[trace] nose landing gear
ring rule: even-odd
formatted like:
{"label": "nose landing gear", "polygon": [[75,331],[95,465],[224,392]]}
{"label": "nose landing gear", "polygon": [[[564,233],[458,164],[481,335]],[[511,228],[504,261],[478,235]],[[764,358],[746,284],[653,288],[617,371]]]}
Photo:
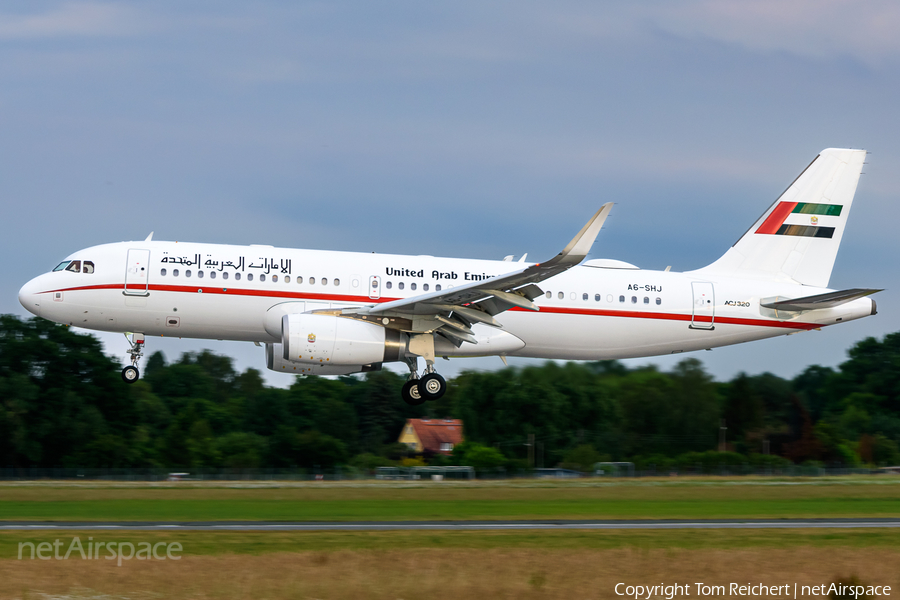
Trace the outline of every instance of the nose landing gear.
{"label": "nose landing gear", "polygon": [[131,347],[127,352],[131,360],[131,365],[125,367],[122,371],[122,378],[124,382],[131,384],[138,380],[140,375],[137,365],[143,354],[144,342],[145,344],[144,335],[140,333],[135,333],[132,340],[128,339],[128,335],[126,333],[126,339]]}

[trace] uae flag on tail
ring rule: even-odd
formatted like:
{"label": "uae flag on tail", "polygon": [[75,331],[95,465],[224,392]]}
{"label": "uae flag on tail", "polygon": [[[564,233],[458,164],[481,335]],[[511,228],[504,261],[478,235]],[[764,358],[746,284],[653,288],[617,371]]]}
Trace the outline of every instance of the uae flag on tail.
{"label": "uae flag on tail", "polygon": [[842,211],[843,205],[794,202],[779,202],[755,233],[760,234],[796,236],[824,238],[832,238],[835,230],[835,226],[828,226],[828,222],[837,220],[840,216]]}

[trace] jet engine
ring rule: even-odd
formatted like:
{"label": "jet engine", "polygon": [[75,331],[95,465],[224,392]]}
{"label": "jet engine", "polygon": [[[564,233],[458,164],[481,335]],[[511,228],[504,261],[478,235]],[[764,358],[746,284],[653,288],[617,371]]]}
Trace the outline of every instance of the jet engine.
{"label": "jet engine", "polygon": [[274,371],[302,375],[316,375],[320,376],[337,375],[347,375],[359,372],[380,371],[382,366],[380,362],[367,365],[348,365],[314,364],[295,362],[284,360],[282,343],[267,343],[265,347],[267,368]]}
{"label": "jet engine", "polygon": [[331,366],[370,365],[377,363],[399,361],[405,356],[407,337],[396,330],[388,329],[375,324],[329,315],[301,313],[284,315],[282,319],[282,356],[284,360],[299,363]]}

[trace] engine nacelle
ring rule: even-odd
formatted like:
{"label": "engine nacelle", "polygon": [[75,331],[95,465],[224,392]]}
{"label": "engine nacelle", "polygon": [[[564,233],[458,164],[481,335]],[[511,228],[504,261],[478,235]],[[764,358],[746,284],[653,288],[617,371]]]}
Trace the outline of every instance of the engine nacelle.
{"label": "engine nacelle", "polygon": [[370,323],[335,316],[302,313],[284,315],[282,319],[282,344],[284,360],[298,363],[324,365],[368,365],[402,360],[406,350],[405,336],[398,331]]}
{"label": "engine nacelle", "polygon": [[266,343],[266,368],[278,372],[305,375],[327,376],[332,375],[347,375],[359,372],[379,371],[382,367],[381,363],[376,363],[369,365],[337,365],[311,364],[295,362],[284,360],[282,344],[276,344]]}

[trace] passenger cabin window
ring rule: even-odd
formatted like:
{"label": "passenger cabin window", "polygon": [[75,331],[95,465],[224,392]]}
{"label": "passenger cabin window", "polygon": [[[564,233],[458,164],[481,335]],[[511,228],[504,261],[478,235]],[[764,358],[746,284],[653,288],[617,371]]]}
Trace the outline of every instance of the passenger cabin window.
{"label": "passenger cabin window", "polygon": [[191,278],[191,270],[187,270],[186,268],[185,273],[185,277],[189,278],[190,276]]}
{"label": "passenger cabin window", "polygon": [[272,275],[272,280],[273,282],[277,282],[278,280],[278,275]]}
{"label": "passenger cabin window", "polygon": [[179,275],[179,270],[177,269],[173,269],[173,275],[174,277],[178,277]]}
{"label": "passenger cabin window", "polygon": [[619,301],[620,303],[624,303],[625,301],[625,297],[624,295],[620,295],[619,297]]}
{"label": "passenger cabin window", "polygon": [[427,284],[423,284],[423,290],[427,292],[428,290],[429,292],[429,284],[425,283]]}
{"label": "passenger cabin window", "polygon": [[53,269],[53,272],[61,271],[64,270],[69,263],[71,261],[63,261]]}
{"label": "passenger cabin window", "polygon": [[198,271],[197,274],[198,278],[202,279],[204,276],[204,272],[202,271]]}
{"label": "passenger cabin window", "polygon": [[83,273],[92,274],[94,273],[94,263],[90,261],[84,261],[83,264],[82,271]]}
{"label": "passenger cabin window", "polygon": [[564,292],[558,292],[558,299],[562,300],[563,298],[564,300]]}
{"label": "passenger cabin window", "polygon": [[303,278],[302,276],[298,276],[296,279],[296,283],[298,284],[302,284],[303,282]]}
{"label": "passenger cabin window", "polygon": [[402,290],[404,289],[404,282],[400,282],[398,283],[398,287],[401,291]]}
{"label": "passenger cabin window", "polygon": [[325,286],[329,283],[328,282],[327,278],[322,278],[321,281],[321,285]]}
{"label": "passenger cabin window", "polygon": [[417,289],[417,284],[413,282],[413,283],[410,284],[410,289],[414,291]]}
{"label": "passenger cabin window", "polygon": [[656,298],[656,303],[657,305],[661,305],[661,298],[659,297]]}
{"label": "passenger cabin window", "polygon": [[586,293],[583,293],[582,297],[584,301],[587,301],[589,297],[590,296]]}
{"label": "passenger cabin window", "polygon": [[[284,278],[284,282],[286,283],[290,283],[291,280],[290,276],[285,276]],[[223,273],[223,277],[226,278],[227,278],[227,273]]]}
{"label": "passenger cabin window", "polygon": [[224,279],[228,279],[229,277],[229,273],[227,272],[223,272],[222,274],[222,278]]}
{"label": "passenger cabin window", "polygon": [[236,280],[240,280],[241,278],[241,273],[235,273],[235,278]]}
{"label": "passenger cabin window", "polygon": [[310,285],[314,285],[315,283],[315,279],[314,277],[310,277],[309,279],[309,283]]}
{"label": "passenger cabin window", "polygon": [[600,302],[601,300],[601,295],[596,293],[594,298],[596,302]]}
{"label": "passenger cabin window", "polygon": [[631,301],[632,304],[636,304],[637,302],[637,298],[636,296],[632,296]]}
{"label": "passenger cabin window", "polygon": [[645,305],[646,304],[649,304],[650,300],[649,297],[644,297],[643,301]]}
{"label": "passenger cabin window", "polygon": [[392,282],[388,281],[385,285],[387,289],[391,289],[392,287]]}
{"label": "passenger cabin window", "polygon": [[545,294],[545,296],[547,299],[551,299],[552,297],[552,293],[551,291],[547,291]]}
{"label": "passenger cabin window", "polygon": [[255,276],[251,273],[247,274],[247,280],[249,281],[253,281],[254,277]]}
{"label": "passenger cabin window", "polygon": [[81,269],[81,261],[75,260],[77,261],[71,261],[65,269],[67,271],[76,273],[80,273]]}
{"label": "passenger cabin window", "polygon": [[440,291],[442,290],[442,286],[440,284],[436,284],[435,289],[436,291]]}
{"label": "passenger cabin window", "polygon": [[215,271],[211,271],[209,275],[211,280],[216,278],[216,273]]}
{"label": "passenger cabin window", "polygon": [[168,271],[164,268],[162,268],[160,272],[161,277],[162,276],[166,276],[167,272]]}
{"label": "passenger cabin window", "polygon": [[262,282],[266,281],[266,275],[264,274],[260,274],[259,280]]}

